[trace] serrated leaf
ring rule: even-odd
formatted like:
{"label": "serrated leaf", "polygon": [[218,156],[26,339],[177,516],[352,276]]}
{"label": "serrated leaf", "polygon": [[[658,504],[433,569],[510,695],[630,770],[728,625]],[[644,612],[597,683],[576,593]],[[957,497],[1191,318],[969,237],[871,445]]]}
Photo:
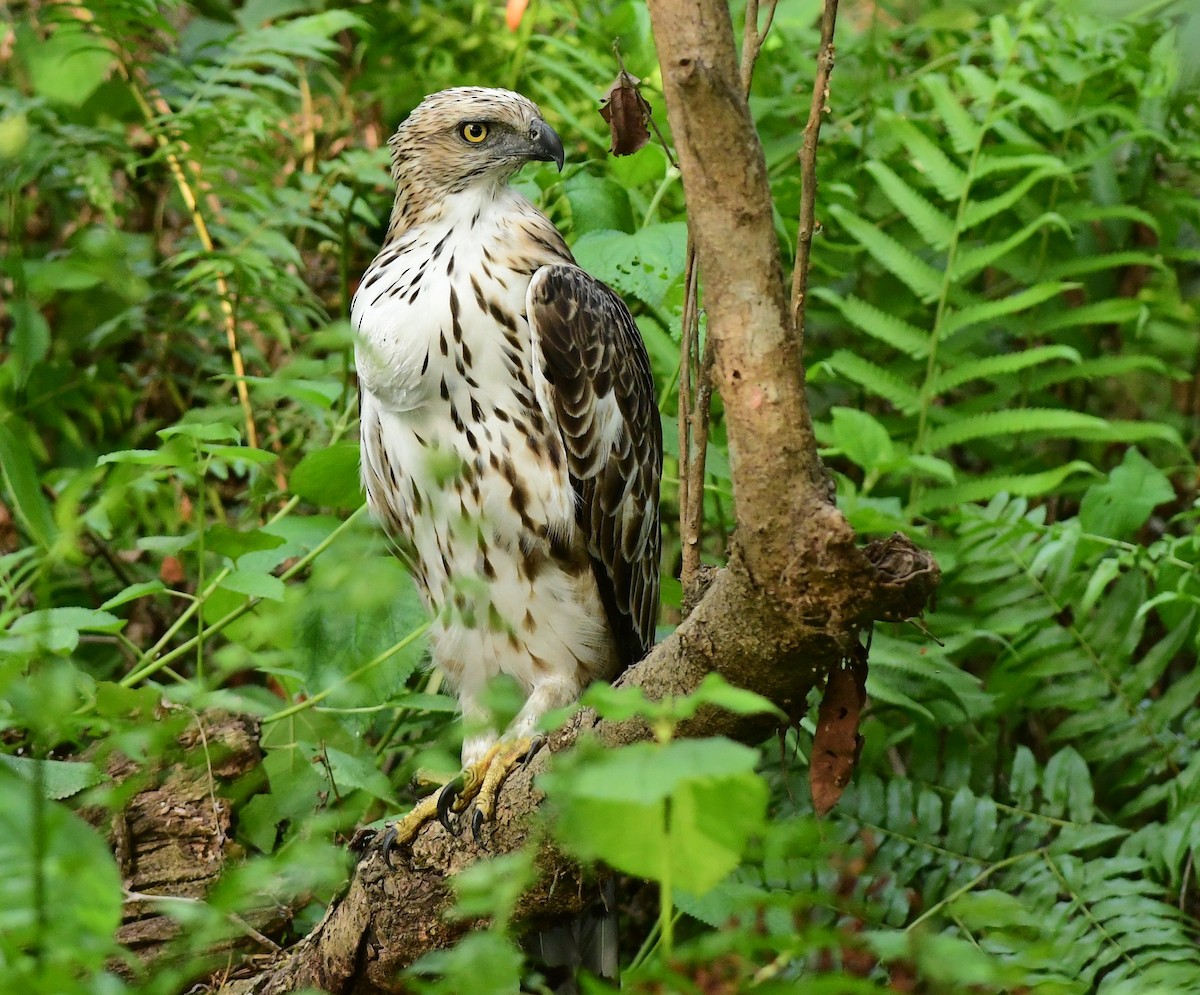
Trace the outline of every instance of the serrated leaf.
{"label": "serrated leaf", "polygon": [[939,210],[915,190],[883,162],[875,160],[867,162],[864,168],[873,177],[883,193],[917,231],[929,246],[944,251],[949,247],[954,237],[956,227],[954,221]]}
{"label": "serrated leaf", "polygon": [[945,125],[953,147],[960,155],[972,152],[981,140],[982,130],[952,90],[948,78],[938,73],[925,73],[920,78],[920,84],[932,100],[939,119]]}
{"label": "serrated leaf", "polygon": [[835,292],[826,288],[816,288],[810,294],[835,306],[847,320],[871,336],[914,358],[923,358],[929,351],[929,334],[896,316],[852,295],[843,298]]}
{"label": "serrated leaf", "polygon": [[903,413],[912,413],[920,408],[920,399],[917,391],[912,385],[890,371],[847,350],[838,350],[823,365],[886,400]]}
{"label": "serrated leaf", "polygon": [[940,145],[912,122],[901,119],[893,119],[892,125],[898,133],[914,167],[927,176],[943,199],[954,204],[959,201],[966,186],[967,178],[965,171],[950,160]]}
{"label": "serrated leaf", "polygon": [[21,757],[0,754],[0,761],[25,781],[33,785],[40,784],[44,798],[55,800],[67,798],[99,783],[105,777],[95,764],[88,762],[72,762]]}
{"label": "serrated leaf", "polygon": [[957,309],[949,308],[938,329],[939,341],[945,341],[958,332],[970,327],[1029,309],[1058,296],[1079,285],[1065,282],[1046,282],[995,300],[981,302]]}
{"label": "serrated leaf", "polygon": [[939,509],[954,509],[970,503],[988,501],[1001,494],[1017,497],[1037,497],[1054,493],[1068,477],[1078,474],[1097,474],[1095,468],[1083,461],[1073,461],[1067,464],[1044,471],[1026,474],[1007,474],[969,479],[948,488],[924,491],[909,507],[908,513],[913,516],[920,516]]}
{"label": "serrated leaf", "polygon": [[943,281],[943,274],[916,256],[891,236],[878,229],[874,224],[859,217],[839,205],[832,205],[830,212],[847,232],[877,261],[912,290],[922,301],[931,302],[939,296]]}
{"label": "serrated leaf", "polygon": [[960,247],[951,267],[952,278],[955,283],[963,283],[1015,250],[1047,226],[1053,225],[1069,233],[1070,229],[1065,220],[1055,212],[1046,212],[1005,239],[998,242],[988,241],[981,245],[968,248]]}
{"label": "serrated leaf", "polygon": [[960,418],[932,430],[926,440],[927,451],[936,452],[974,439],[1016,435],[1027,433],[1058,435],[1071,435],[1090,430],[1102,432],[1110,426],[1104,419],[1085,414],[1058,409],[1031,408],[987,412]]}
{"label": "serrated leaf", "polygon": [[1026,197],[1032,187],[1043,180],[1056,175],[1060,175],[1060,170],[1040,169],[1027,175],[1019,182],[1002,193],[986,200],[970,200],[962,216],[962,231],[968,231],[1008,209]]}
{"label": "serrated leaf", "polygon": [[1027,368],[1056,360],[1063,360],[1074,363],[1082,361],[1079,353],[1068,345],[1037,347],[1017,352],[997,355],[956,365],[942,371],[935,377],[931,389],[933,395],[937,396],[973,380],[986,379],[1007,376]]}

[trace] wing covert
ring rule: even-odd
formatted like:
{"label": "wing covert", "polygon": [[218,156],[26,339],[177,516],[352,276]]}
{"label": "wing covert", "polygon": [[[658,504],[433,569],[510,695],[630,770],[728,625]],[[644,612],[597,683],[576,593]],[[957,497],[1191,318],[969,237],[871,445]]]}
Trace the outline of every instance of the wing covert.
{"label": "wing covert", "polygon": [[553,415],[564,444],[572,486],[576,495],[576,521],[586,541],[599,591],[625,667],[643,657],[653,643],[659,604],[659,492],[662,462],[662,433],[650,364],[641,335],[623,300],[609,288],[573,264],[542,266],[532,277],[527,297],[528,319],[533,332],[536,387]]}

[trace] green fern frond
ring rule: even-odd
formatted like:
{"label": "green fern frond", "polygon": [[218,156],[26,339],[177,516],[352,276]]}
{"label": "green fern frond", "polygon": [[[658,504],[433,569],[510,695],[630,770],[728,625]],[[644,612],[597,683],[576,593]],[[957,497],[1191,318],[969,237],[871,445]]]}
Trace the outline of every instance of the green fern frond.
{"label": "green fern frond", "polygon": [[920,259],[893,237],[883,232],[870,223],[839,205],[835,205],[830,208],[831,213],[836,219],[873,258],[904,283],[919,297],[926,302],[936,300],[942,289],[942,273]]}
{"label": "green fern frond", "polygon": [[929,246],[944,251],[949,248],[954,237],[955,225],[953,220],[937,209],[884,163],[874,160],[866,163],[865,168],[888,198],[913,226]]}
{"label": "green fern frond", "polygon": [[949,309],[938,328],[940,341],[945,341],[958,332],[972,326],[1031,309],[1074,288],[1079,285],[1065,282],[1045,282],[996,300],[982,302],[957,309]]}
{"label": "green fern frond", "polygon": [[1003,258],[1049,226],[1055,226],[1068,233],[1071,229],[1063,217],[1054,211],[1044,213],[1006,238],[996,242],[990,242],[971,248],[960,248],[952,267],[952,279],[957,283],[964,283]]}
{"label": "green fern frond", "polygon": [[1062,175],[1062,170],[1051,167],[1042,167],[1028,174],[1019,182],[1002,193],[986,200],[972,200],[967,206],[962,216],[961,225],[962,230],[967,231],[1011,208],[1026,197],[1033,186],[1052,176]]}
{"label": "green fern frond", "polygon": [[934,452],[975,439],[1026,434],[1077,436],[1086,431],[1092,431],[1094,437],[1102,437],[1110,424],[1104,419],[1076,412],[1049,408],[1028,408],[1010,410],[992,411],[956,419],[930,431],[926,441],[927,451]]}
{"label": "green fern frond", "polygon": [[918,409],[920,402],[918,394],[911,384],[902,379],[894,373],[848,350],[839,350],[821,364],[886,401],[902,412],[911,413]]}
{"label": "green fern frond", "polygon": [[908,512],[915,516],[923,516],[942,509],[954,509],[970,503],[988,501],[1001,494],[1024,497],[1041,497],[1055,493],[1070,477],[1082,474],[1098,477],[1098,472],[1088,462],[1076,460],[1053,469],[1033,473],[975,477],[950,487],[925,491],[909,505]]}
{"label": "green fern frond", "polygon": [[937,396],[973,380],[1005,376],[1027,368],[1058,360],[1079,364],[1081,358],[1077,350],[1065,345],[1036,347],[1011,353],[1005,353],[957,365],[942,371],[935,377],[931,388]]}
{"label": "green fern frond", "polygon": [[939,121],[945,125],[955,151],[961,155],[966,155],[973,151],[981,139],[982,128],[965,108],[958,97],[951,89],[950,82],[946,76],[936,73],[929,73],[920,77],[920,84],[931,99]]}
{"label": "green fern frond", "polygon": [[874,338],[914,358],[922,358],[928,353],[929,343],[928,333],[877,307],[853,295],[843,297],[828,288],[816,288],[811,295],[832,304],[853,325]]}
{"label": "green fern frond", "polygon": [[948,202],[958,203],[967,182],[966,173],[948,157],[940,146],[912,122],[906,119],[892,117],[886,121],[888,126],[894,129],[900,138],[914,167],[930,180],[941,197]]}

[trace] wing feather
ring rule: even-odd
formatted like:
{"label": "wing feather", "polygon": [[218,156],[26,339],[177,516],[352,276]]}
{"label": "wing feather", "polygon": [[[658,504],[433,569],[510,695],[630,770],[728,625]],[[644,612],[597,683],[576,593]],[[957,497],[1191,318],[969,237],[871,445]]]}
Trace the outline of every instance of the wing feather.
{"label": "wing feather", "polygon": [[535,348],[535,384],[562,436],[576,502],[576,521],[586,539],[600,595],[626,667],[645,655],[653,643],[659,605],[659,495],[662,461],[662,434],[650,364],[640,333],[623,300],[605,285],[573,265],[542,266],[532,277],[527,297],[527,311]]}

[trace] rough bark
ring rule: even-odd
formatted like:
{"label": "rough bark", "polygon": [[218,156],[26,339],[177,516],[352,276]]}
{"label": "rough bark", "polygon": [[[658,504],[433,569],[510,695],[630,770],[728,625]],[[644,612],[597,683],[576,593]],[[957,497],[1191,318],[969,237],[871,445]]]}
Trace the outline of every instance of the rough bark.
{"label": "rough bark", "polygon": [[[819,685],[875,620],[916,616],[937,584],[937,565],[901,536],[860,549],[851,528],[832,503],[817,452],[804,387],[804,366],[777,248],[764,156],[741,88],[729,12],[725,0],[649,0],[672,127],[705,289],[709,334],[715,342],[715,380],[724,402],[738,517],[728,568],[719,572],[693,611],[672,635],[622,678],[653,697],[690,692],[710,669],[771,698],[792,715],[803,713],[807,692]],[[450,876],[480,857],[507,852],[526,842],[526,828],[541,799],[532,781],[545,764],[546,753],[505,782],[497,824],[486,832],[484,848],[430,824],[413,843],[411,861],[391,872],[374,851],[364,856],[347,891],[316,929],[269,971],[227,986],[228,993],[283,993],[309,986],[335,993],[402,992],[396,973],[427,951],[453,942],[472,925],[443,917],[451,903]],[[532,921],[575,913],[582,906],[578,870],[547,843],[538,854],[543,878],[524,899],[517,916]],[[614,745],[645,738],[649,731],[637,723],[607,724],[584,712],[552,739],[552,750],[564,747],[587,729]],[[680,731],[692,735],[724,734],[753,743],[766,732],[759,721],[708,711]]]}

